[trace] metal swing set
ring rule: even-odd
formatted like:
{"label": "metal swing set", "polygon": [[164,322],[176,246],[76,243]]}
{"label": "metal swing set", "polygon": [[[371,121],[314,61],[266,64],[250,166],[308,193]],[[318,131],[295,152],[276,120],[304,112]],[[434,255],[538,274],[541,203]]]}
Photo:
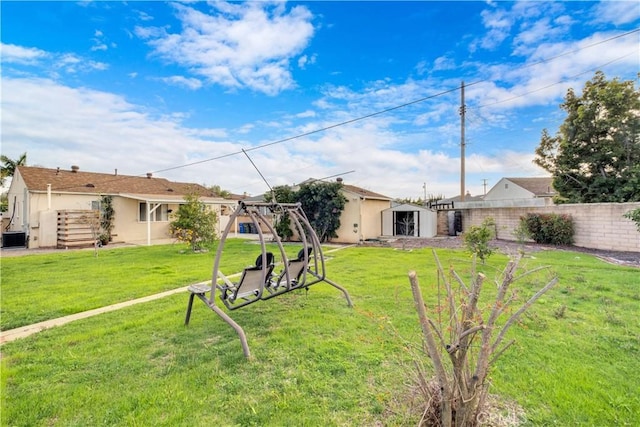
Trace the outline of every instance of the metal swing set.
{"label": "metal swing set", "polygon": [[[216,304],[216,295],[228,310],[234,310],[256,302],[266,300],[299,289],[306,289],[315,284],[324,282],[338,289],[345,295],[349,308],[353,305],[347,290],[326,277],[325,260],[322,248],[316,233],[309,222],[300,203],[273,203],[240,201],[229,221],[221,237],[215,258],[212,275],[211,285],[203,284],[193,285],[188,288],[190,293],[185,321],[185,325],[189,324],[194,299],[196,296],[236,331],[240,339],[245,357],[250,358],[250,351],[244,331],[225,311]],[[241,215],[249,218],[258,234],[261,251],[253,266],[244,268],[238,280],[234,282],[231,277],[226,276],[220,269],[224,246],[236,219]],[[263,213],[268,211],[281,218],[288,217],[295,232],[303,244],[296,258],[288,259],[280,237],[271,223]],[[267,251],[266,238],[263,227],[273,236],[273,242],[277,247],[275,251],[282,261],[279,265],[281,272],[274,272],[276,266],[274,252]]]}

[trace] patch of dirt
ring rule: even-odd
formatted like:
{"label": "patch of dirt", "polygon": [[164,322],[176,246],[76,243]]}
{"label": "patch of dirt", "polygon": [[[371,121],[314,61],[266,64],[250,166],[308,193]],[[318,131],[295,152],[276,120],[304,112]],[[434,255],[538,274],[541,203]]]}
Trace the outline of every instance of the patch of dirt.
{"label": "patch of dirt", "polygon": [[[490,246],[498,250],[503,253],[513,253],[519,249],[523,249],[527,253],[529,253],[546,250],[562,250],[589,254],[597,257],[607,262],[618,265],[630,266],[640,268],[640,253],[636,252],[617,251],[586,248],[575,246],[555,246],[532,243],[528,242],[522,245],[517,242],[496,239],[490,242]],[[464,248],[464,241],[462,237],[458,236],[439,236],[432,238],[401,238],[364,242],[363,245],[368,246],[387,246],[407,250],[427,247],[453,249]]]}

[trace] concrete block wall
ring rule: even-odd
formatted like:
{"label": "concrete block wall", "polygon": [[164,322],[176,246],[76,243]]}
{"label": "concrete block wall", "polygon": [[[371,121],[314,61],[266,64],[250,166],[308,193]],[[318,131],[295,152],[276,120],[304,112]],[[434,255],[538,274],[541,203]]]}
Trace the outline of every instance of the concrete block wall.
{"label": "concrete block wall", "polygon": [[[486,217],[491,217],[495,220],[497,227],[497,238],[504,240],[517,240],[513,233],[520,223],[520,217],[528,213],[547,213],[566,214],[572,217],[574,224],[574,245],[587,248],[635,252],[640,252],[640,234],[634,222],[623,217],[625,213],[640,207],[640,202],[633,203],[609,203],[556,205],[540,207],[502,207],[465,209],[461,210],[463,217],[463,231],[474,225],[480,225]],[[438,211],[438,234],[447,234],[446,211]]]}

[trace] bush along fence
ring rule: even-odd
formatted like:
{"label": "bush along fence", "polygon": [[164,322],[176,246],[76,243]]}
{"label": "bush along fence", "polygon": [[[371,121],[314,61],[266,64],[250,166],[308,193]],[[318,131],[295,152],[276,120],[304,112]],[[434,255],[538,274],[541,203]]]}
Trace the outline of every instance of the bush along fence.
{"label": "bush along fence", "polygon": [[[562,222],[562,218],[570,219],[573,225],[573,245],[592,249],[640,252],[640,233],[634,221],[624,214],[640,208],[640,202],[625,203],[564,204],[560,205],[521,207],[477,207],[466,209],[458,209],[462,214],[463,233],[472,226],[480,226],[486,218],[493,218],[496,225],[496,237],[502,240],[517,241],[521,218],[526,218],[530,215],[555,215],[556,221]],[[438,234],[447,235],[447,211],[438,211]],[[554,245],[559,243],[549,242]]]}

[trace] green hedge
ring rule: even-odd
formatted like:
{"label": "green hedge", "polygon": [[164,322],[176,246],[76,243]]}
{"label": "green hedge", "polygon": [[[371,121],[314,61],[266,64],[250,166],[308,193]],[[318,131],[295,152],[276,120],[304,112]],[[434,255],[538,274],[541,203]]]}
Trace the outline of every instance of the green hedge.
{"label": "green hedge", "polygon": [[573,243],[574,229],[573,221],[571,215],[561,214],[545,214],[529,213],[520,218],[521,224],[529,237],[537,243],[560,245],[570,245]]}

